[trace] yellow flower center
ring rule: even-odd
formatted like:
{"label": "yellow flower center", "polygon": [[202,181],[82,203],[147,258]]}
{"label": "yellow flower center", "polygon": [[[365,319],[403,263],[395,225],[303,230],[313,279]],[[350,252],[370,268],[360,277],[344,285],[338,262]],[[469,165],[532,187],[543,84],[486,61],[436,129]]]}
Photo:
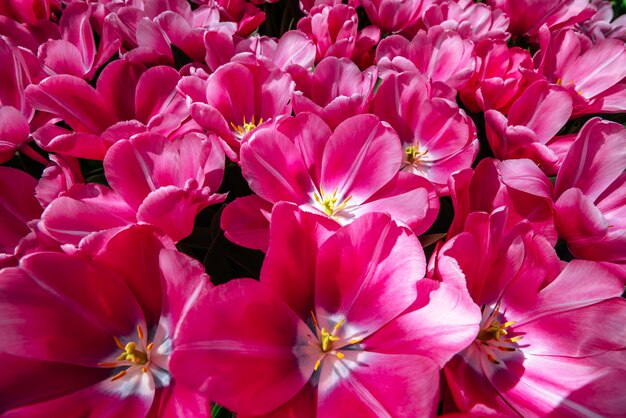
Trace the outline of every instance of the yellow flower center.
{"label": "yellow flower center", "polygon": [[419,162],[421,158],[428,154],[428,150],[420,151],[419,145],[412,146],[408,146],[405,150],[405,162],[409,164],[414,164]]}
{"label": "yellow flower center", "polygon": [[[113,337],[116,345],[123,352],[116,357],[116,361],[112,362],[102,362],[97,364],[101,367],[110,368],[129,366],[127,362],[133,363],[129,367],[142,366],[141,369],[145,374],[148,370],[149,354],[153,348],[153,343],[148,344],[145,348],[145,351],[138,349],[136,341],[130,341],[124,345],[118,337]],[[144,334],[141,326],[137,326],[137,335],[141,345],[143,341]],[[111,381],[117,380],[123,377],[127,374],[127,370],[123,370],[114,376]]]}
{"label": "yellow flower center", "polygon": [[325,194],[322,187],[320,185],[320,191],[314,193],[314,198],[317,203],[322,209],[326,214],[332,217],[339,212],[340,212],[346,207],[352,196],[349,196],[340,203],[338,205],[339,199],[337,196],[337,189],[334,190],[332,194]]}
{"label": "yellow flower center", "polygon": [[231,126],[235,132],[236,131],[240,136],[242,136],[256,128],[259,125],[263,123],[263,118],[262,118],[258,121],[258,125],[255,121],[255,117],[253,114],[252,119],[250,122],[246,122],[246,117],[244,116],[242,125],[236,125],[232,122],[231,121]]}
{"label": "yellow flower center", "polygon": [[[499,314],[500,302],[497,304],[489,316],[482,322],[481,327],[476,339],[479,343],[489,349],[494,348],[503,352],[512,352],[517,350],[517,348],[511,344],[521,340],[524,336],[518,336],[507,338],[503,338],[508,335],[507,327],[510,327],[516,323],[515,321],[508,321],[501,323],[497,318]],[[488,351],[487,356],[488,360],[495,364],[501,364],[493,353]]]}

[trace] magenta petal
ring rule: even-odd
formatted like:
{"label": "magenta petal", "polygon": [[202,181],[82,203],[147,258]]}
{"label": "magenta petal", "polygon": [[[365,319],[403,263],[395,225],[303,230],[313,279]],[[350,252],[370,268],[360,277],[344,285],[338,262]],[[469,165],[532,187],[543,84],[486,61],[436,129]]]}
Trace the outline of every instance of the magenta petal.
{"label": "magenta petal", "polygon": [[374,332],[398,315],[414,302],[417,295],[416,281],[424,277],[426,263],[421,245],[412,231],[395,223],[388,215],[377,213],[363,215],[344,227],[326,241],[319,250],[316,271],[315,302],[319,325],[331,330],[335,324],[329,325],[329,316],[338,321],[344,318],[349,327],[344,331],[356,334],[343,336],[348,340],[364,337]]}
{"label": "magenta petal", "polygon": [[328,142],[323,155],[321,185],[329,194],[337,189],[337,195],[341,200],[353,195],[353,203],[360,204],[395,176],[400,167],[402,156],[400,141],[396,133],[390,127],[383,125],[374,115],[358,115],[347,120],[338,126]]}
{"label": "magenta petal", "polygon": [[77,245],[81,239],[91,233],[130,224],[135,222],[135,213],[118,194],[104,186],[93,184],[76,184],[68,191],[66,195],[58,198],[49,205],[42,215],[42,226],[47,234],[60,241]]}
{"label": "magenta petal", "polygon": [[463,350],[475,339],[478,334],[481,317],[480,309],[472,300],[467,292],[446,284],[432,280],[425,279],[417,282],[418,297],[414,304],[406,311],[363,342],[365,350],[383,353],[406,354],[416,354],[433,359],[441,368],[457,353]]}
{"label": "magenta petal", "polygon": [[269,219],[273,204],[255,195],[252,195],[238,198],[227,205],[222,214],[220,222],[225,235],[229,240],[237,244],[248,248],[257,249],[266,252],[269,244],[269,238],[270,226]]}
{"label": "magenta petal", "polygon": [[297,359],[293,351],[300,333],[310,332],[304,323],[279,300],[268,294],[258,282],[248,279],[239,279],[216,287],[190,309],[185,320],[180,326],[170,364],[176,382],[198,389],[209,398],[231,410],[243,414],[257,415],[266,413],[278,407],[298,393],[313,372],[312,364],[309,370],[301,370]]}
{"label": "magenta petal", "polygon": [[118,120],[101,94],[83,80],[70,75],[57,75],[45,79],[38,85],[30,85],[26,90],[25,95],[34,108],[52,113],[60,117],[69,125],[77,131],[98,134],[102,133],[106,128]]}
{"label": "magenta petal", "polygon": [[614,181],[622,174],[626,165],[626,129],[621,125],[617,123],[594,118],[587,122],[583,127],[564,160],[558,175],[554,195],[559,196],[568,188],[577,187],[593,201]]}
{"label": "magenta petal", "polygon": [[366,201],[352,212],[356,215],[371,212],[382,212],[387,213],[395,219],[405,223],[418,235],[424,233],[433,223],[437,217],[439,210],[439,199],[432,183],[423,177],[404,172],[400,172]]}
{"label": "magenta petal", "polygon": [[[99,417],[114,416],[145,416],[149,410],[154,396],[154,391],[143,393],[139,396],[135,396],[139,386],[146,383],[139,380],[132,385],[125,386],[129,392],[121,395],[114,392],[110,380],[106,379],[99,384],[91,386],[63,397],[52,399],[46,402],[33,404],[7,412],[3,417],[10,418],[25,418],[41,416],[67,416],[69,410],[79,416]],[[148,374],[144,374],[144,379],[151,379]]]}
{"label": "magenta petal", "polygon": [[32,220],[37,219],[41,215],[42,209],[34,196],[37,183],[35,179],[23,171],[8,167],[0,166],[0,253],[6,253],[13,254],[15,247],[18,243],[30,230],[26,224]]}
{"label": "magenta petal", "polygon": [[201,190],[192,190],[182,189],[175,186],[165,186],[149,194],[138,209],[137,216],[137,220],[149,223],[158,227],[176,242],[188,236],[192,232],[196,215],[204,208],[212,204],[218,203],[224,200],[227,196],[219,194],[209,195],[209,190],[205,188]]}
{"label": "magenta petal", "polygon": [[[50,361],[57,361],[93,367],[114,353],[117,349],[113,338],[132,334],[135,326],[143,322],[143,315],[133,296],[120,277],[104,268],[99,268],[81,258],[58,253],[38,253],[22,258],[20,268],[2,270],[2,289],[0,302],[3,314],[0,324],[1,331],[6,337],[0,344],[0,351],[29,358]],[[67,280],[70,276],[82,280]]]}
{"label": "magenta petal", "polygon": [[172,323],[179,324],[181,320],[194,305],[199,300],[205,297],[205,295],[213,286],[203,266],[198,261],[175,250],[171,249],[165,249],[159,252],[159,258],[158,262],[163,279],[166,286],[163,293],[167,295],[167,307],[163,310],[172,316]]}
{"label": "magenta petal", "polygon": [[320,386],[318,396],[318,418],[331,418],[339,416],[378,417],[404,417],[415,416],[426,417],[435,415],[439,389],[438,381],[439,369],[430,359],[416,355],[381,354],[372,352],[359,352],[353,355],[347,354],[345,360],[336,362],[332,371],[327,373],[323,370],[320,379]]}
{"label": "magenta petal", "polygon": [[[110,376],[110,369],[88,367],[62,363],[34,360],[22,357],[5,354],[0,354],[0,372],[4,378],[0,384],[0,390],[3,394],[0,404],[0,411],[7,411],[31,404],[36,404],[67,395],[84,388],[94,385]],[[45,379],[34,379],[33,376],[46,376]],[[15,415],[17,411],[10,413]]]}
{"label": "magenta petal", "polygon": [[176,95],[176,86],[181,77],[176,70],[167,66],[158,66],[149,69],[139,77],[136,89],[135,102],[135,118],[140,121],[146,123],[154,116],[164,111],[164,107],[171,101],[173,96]]}
{"label": "magenta petal", "polygon": [[251,189],[261,197],[271,202],[277,202],[283,200],[293,202],[298,204],[307,203],[311,200],[309,193],[313,190],[314,186],[305,167],[299,152],[293,142],[283,135],[271,128],[257,130],[241,148],[241,158],[242,172],[249,184]]}
{"label": "magenta petal", "polygon": [[315,282],[315,272],[318,249],[329,236],[339,229],[339,224],[325,216],[302,211],[292,204],[283,202],[275,205],[272,212],[269,249],[266,256],[261,273],[261,280],[264,285],[269,287],[277,295],[296,313],[305,321],[309,319],[314,306]]}
{"label": "magenta petal", "polygon": [[44,66],[48,68],[53,74],[66,74],[82,78],[89,70],[89,68],[85,69],[80,51],[72,44],[64,40],[51,40],[42,45],[39,51],[39,58]]}
{"label": "magenta petal", "polygon": [[560,236],[568,242],[572,242],[580,239],[584,239],[589,237],[602,238],[607,232],[608,226],[606,221],[599,210],[581,190],[576,188],[572,188],[564,192],[555,203],[555,209],[556,213],[555,220],[556,226]]}
{"label": "magenta petal", "polygon": [[148,330],[158,323],[162,310],[162,294],[160,282],[159,253],[164,246],[161,240],[157,237],[153,228],[147,225],[132,225],[111,236],[93,259],[97,261],[122,277],[141,307],[145,317]]}
{"label": "magenta petal", "polygon": [[114,110],[118,120],[126,120],[135,119],[135,99],[137,83],[139,79],[146,69],[143,65],[125,60],[115,60],[104,68],[97,81],[97,91],[103,96],[107,103],[114,105]]}
{"label": "magenta petal", "polygon": [[[520,324],[555,312],[581,308],[595,304],[607,299],[619,297],[623,291],[623,282],[599,263],[580,260],[572,260],[555,280],[540,292],[535,304],[511,313]],[[512,293],[511,299],[515,302],[516,296]],[[519,288],[524,289],[523,284],[518,284]],[[514,304],[510,303],[512,309],[516,308]],[[592,281],[588,278],[593,277],[597,279]]]}
{"label": "magenta petal", "polygon": [[101,136],[88,133],[72,132],[52,124],[46,124],[33,133],[33,137],[39,146],[44,150],[72,157],[98,160],[102,160],[106,154],[109,142]]}
{"label": "magenta petal", "polygon": [[20,111],[10,106],[0,106],[0,163],[4,163],[12,158],[18,146],[27,141],[30,131],[28,123]]}

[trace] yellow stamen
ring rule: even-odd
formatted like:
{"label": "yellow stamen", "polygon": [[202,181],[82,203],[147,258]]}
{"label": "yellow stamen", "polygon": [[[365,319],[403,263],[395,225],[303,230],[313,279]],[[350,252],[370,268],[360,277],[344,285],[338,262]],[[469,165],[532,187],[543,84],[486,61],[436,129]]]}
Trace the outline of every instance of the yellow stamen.
{"label": "yellow stamen", "polygon": [[418,163],[420,159],[428,154],[428,150],[420,151],[419,146],[420,145],[416,145],[414,146],[408,146],[405,150],[406,162],[410,164]]}
{"label": "yellow stamen", "polygon": [[135,364],[146,364],[148,360],[147,354],[142,351],[138,350],[135,342],[131,341],[131,342],[127,343],[124,348],[124,352],[117,357],[116,360],[121,361],[127,360]]}
{"label": "yellow stamen", "polygon": [[144,367],[141,368],[141,369],[143,373],[147,373],[148,372],[148,368],[144,366]]}
{"label": "yellow stamen", "polygon": [[317,360],[314,366],[314,371],[317,371],[321,364],[321,360]]}
{"label": "yellow stamen", "polygon": [[352,198],[352,196],[349,196],[343,200],[340,204],[336,205],[340,198],[337,195],[338,190],[336,187],[332,194],[332,195],[325,194],[321,185],[319,189],[319,195],[316,191],[314,194],[314,200],[321,206],[323,210],[327,215],[332,216],[345,209],[348,203]]}
{"label": "yellow stamen", "polygon": [[342,359],[346,356],[341,352],[337,352],[336,355],[337,358]]}
{"label": "yellow stamen", "polygon": [[322,343],[322,350],[325,352],[329,351],[332,346],[333,341],[334,342],[339,341],[339,337],[337,337],[331,334],[324,328],[323,327],[321,331]]}
{"label": "yellow stamen", "polygon": [[343,319],[339,321],[334,327],[333,333],[334,332],[336,332],[341,326],[345,321],[345,319]]}
{"label": "yellow stamen", "polygon": [[151,343],[147,345],[146,349],[147,351],[151,351],[153,348],[154,344],[152,343]]}
{"label": "yellow stamen", "polygon": [[505,341],[513,343],[517,342],[523,339],[523,336],[515,336],[517,337],[508,338],[503,341]]}

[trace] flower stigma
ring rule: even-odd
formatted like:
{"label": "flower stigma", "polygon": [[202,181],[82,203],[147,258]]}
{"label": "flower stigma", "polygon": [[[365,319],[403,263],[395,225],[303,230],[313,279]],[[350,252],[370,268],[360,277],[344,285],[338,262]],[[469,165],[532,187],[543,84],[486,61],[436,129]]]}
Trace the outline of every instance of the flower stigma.
{"label": "flower stigma", "polygon": [[[145,373],[148,372],[148,368],[150,361],[150,354],[154,346],[153,342],[144,347],[144,334],[141,326],[137,326],[137,336],[142,349],[139,349],[137,343],[134,341],[130,341],[124,345],[120,340],[120,339],[114,336],[113,338],[117,347],[123,351],[113,362],[104,362],[98,363],[98,366],[108,368],[123,367],[125,366],[129,368],[141,366],[141,371]],[[128,373],[128,369],[125,369],[114,376],[110,381],[115,381],[123,377]]]}
{"label": "flower stigma", "polygon": [[405,150],[405,163],[411,165],[419,163],[421,158],[428,154],[428,150],[420,151],[419,145],[410,145]]}

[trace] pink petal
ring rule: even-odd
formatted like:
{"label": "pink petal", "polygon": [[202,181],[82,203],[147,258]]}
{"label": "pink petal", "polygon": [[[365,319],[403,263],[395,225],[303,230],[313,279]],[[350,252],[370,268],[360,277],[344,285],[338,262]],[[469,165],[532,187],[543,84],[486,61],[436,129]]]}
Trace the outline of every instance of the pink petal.
{"label": "pink petal", "polygon": [[249,183],[251,189],[261,197],[271,202],[276,202],[283,200],[298,203],[307,203],[310,199],[309,194],[314,187],[298,151],[294,143],[282,134],[270,128],[257,131],[242,145],[240,154],[243,175]]}
{"label": "pink petal", "polygon": [[81,132],[100,134],[117,120],[103,96],[83,80],[70,75],[56,75],[45,79],[38,86],[30,85],[26,90],[25,95],[29,101],[36,109],[49,112],[58,116],[74,129]]}
{"label": "pink petal", "polygon": [[176,70],[167,66],[157,66],[150,69],[143,73],[139,79],[137,84],[135,98],[135,118],[140,121],[146,123],[154,116],[164,111],[165,106],[169,104],[176,95],[176,86],[181,77]]}
{"label": "pink petal", "polygon": [[314,306],[315,284],[315,272],[318,249],[339,227],[337,223],[325,216],[306,212],[299,209],[294,205],[284,202],[275,205],[272,213],[270,235],[270,244],[261,273],[261,281],[285,302],[303,321],[307,321]]}
{"label": "pink petal", "polygon": [[438,376],[439,368],[428,358],[416,355],[381,354],[372,352],[359,352],[355,355],[347,354],[344,360],[336,362],[331,373],[323,369],[320,381],[317,410],[319,418],[342,416],[377,417],[386,416],[431,416],[435,414],[438,395]]}
{"label": "pink petal", "polygon": [[337,189],[337,196],[341,200],[353,195],[353,203],[358,204],[366,200],[377,190],[394,177],[400,166],[402,152],[399,139],[392,129],[383,125],[374,115],[360,115],[348,119],[338,126],[329,140],[324,152],[322,167],[322,176],[321,185],[329,194]]}
{"label": "pink petal", "polygon": [[[0,300],[5,318],[0,323],[1,332],[7,337],[1,344],[0,351],[33,359],[62,362],[93,367],[99,361],[103,361],[117,351],[113,337],[124,337],[133,333],[136,325],[143,323],[143,315],[133,296],[120,278],[108,270],[97,266],[81,258],[58,253],[38,253],[22,258],[20,268],[3,270],[1,283],[3,296]],[[68,277],[80,277],[82,280],[67,280]]]}
{"label": "pink petal", "polygon": [[42,215],[42,226],[48,235],[62,242],[77,245],[81,239],[91,233],[125,225],[135,222],[135,213],[120,196],[110,189],[100,185],[92,184],[85,185],[81,184],[76,184],[68,191],[66,195],[58,198],[49,205]]}
{"label": "pink petal", "polygon": [[11,159],[20,145],[28,140],[30,129],[28,123],[20,111],[11,106],[0,106],[0,163],[3,163]]}
{"label": "pink petal", "polygon": [[147,225],[132,225],[121,230],[111,237],[107,241],[94,257],[94,259],[122,277],[143,311],[148,329],[156,326],[162,313],[162,295],[159,265],[159,254],[164,247],[163,243],[157,236],[153,228]]}
{"label": "pink petal", "polygon": [[171,315],[173,324],[179,324],[198,300],[202,300],[213,287],[208,275],[206,274],[203,266],[196,260],[173,249],[165,249],[159,252],[159,259],[158,263],[165,286],[164,292],[167,296],[166,301],[167,307],[163,311]]}
{"label": "pink petal", "polygon": [[201,392],[216,402],[237,413],[255,415],[264,414],[280,406],[299,392],[313,372],[312,365],[309,371],[300,370],[297,359],[293,352],[299,333],[310,332],[303,322],[279,300],[268,294],[258,282],[247,279],[239,279],[214,288],[188,312],[186,321],[181,324],[171,359],[170,366],[177,381],[189,387],[200,388]]}
{"label": "pink petal", "polygon": [[424,233],[434,222],[439,212],[439,199],[432,184],[425,178],[408,173],[401,172],[396,174],[389,182],[353,211],[356,216],[366,213],[375,212],[383,212],[388,214],[394,219],[404,222],[418,235]]}
{"label": "pink petal", "polygon": [[404,354],[416,354],[429,358],[442,367],[457,353],[467,347],[478,335],[481,313],[479,308],[472,300],[466,290],[458,289],[450,285],[432,280],[426,279],[417,282],[418,296],[414,304],[398,317],[393,320],[363,342],[365,350],[381,353]]}
{"label": "pink petal", "polygon": [[37,219],[41,215],[42,209],[34,196],[35,188],[37,181],[25,172],[9,167],[0,166],[0,252],[13,254],[15,247],[18,243],[30,230],[26,224],[32,220]]}
{"label": "pink petal", "polygon": [[136,88],[141,75],[147,70],[143,65],[126,60],[116,60],[105,67],[97,80],[97,90],[109,104],[114,105],[114,109],[118,120],[126,120],[135,119],[135,114]]}
{"label": "pink petal", "polygon": [[76,46],[69,42],[64,40],[51,40],[43,44],[40,49],[38,56],[43,65],[48,68],[51,74],[66,74],[82,78],[89,70],[84,67],[83,58]]}
{"label": "pink petal", "polygon": [[212,204],[219,203],[225,199],[226,195],[217,194],[211,195],[208,189],[196,190],[188,190],[179,188],[175,186],[167,186],[150,193],[139,208],[137,214],[137,220],[153,224],[161,229],[171,238],[176,242],[188,236],[192,232],[196,215],[204,208]]}
{"label": "pink petal", "polygon": [[266,252],[269,244],[269,236],[270,226],[269,219],[273,204],[255,195],[252,195],[238,198],[227,205],[222,213],[221,220],[221,226],[227,239],[237,244],[248,248],[257,249]]}
{"label": "pink petal", "polygon": [[334,325],[329,323],[330,316],[337,321],[345,319],[347,326],[340,328],[340,332],[351,333],[344,336],[347,340],[364,337],[374,332],[399,314],[416,300],[417,292],[415,283],[424,276],[426,264],[421,245],[415,236],[408,228],[399,226],[388,215],[377,213],[361,216],[326,240],[319,251],[316,269],[315,302],[319,325],[331,330]]}
{"label": "pink petal", "polygon": [[626,165],[626,129],[621,125],[617,123],[594,118],[585,124],[564,160],[558,175],[555,190],[555,196],[559,196],[568,188],[577,187],[593,201],[623,172]]}

